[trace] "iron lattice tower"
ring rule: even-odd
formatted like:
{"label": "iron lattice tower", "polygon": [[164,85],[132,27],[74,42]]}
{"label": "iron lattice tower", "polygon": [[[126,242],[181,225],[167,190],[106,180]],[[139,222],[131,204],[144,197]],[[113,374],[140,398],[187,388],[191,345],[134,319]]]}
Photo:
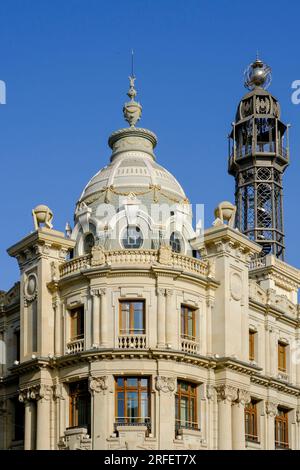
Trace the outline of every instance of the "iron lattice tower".
{"label": "iron lattice tower", "polygon": [[280,121],[280,107],[278,102],[266,89],[271,80],[271,69],[257,58],[245,71],[245,86],[251,90],[243,97],[238,106],[236,117],[229,139],[229,155],[228,172],[235,177],[235,197],[237,209],[236,224],[237,228],[252,240],[262,245],[262,251],[264,255],[271,253],[284,260],[283,190],[282,180],[283,174],[289,163],[288,141],[285,145],[285,135],[288,127]]}

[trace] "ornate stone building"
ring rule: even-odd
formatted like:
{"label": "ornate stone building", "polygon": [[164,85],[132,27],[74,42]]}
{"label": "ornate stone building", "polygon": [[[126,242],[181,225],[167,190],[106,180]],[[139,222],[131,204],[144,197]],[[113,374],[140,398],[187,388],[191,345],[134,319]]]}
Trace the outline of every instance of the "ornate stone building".
{"label": "ornate stone building", "polygon": [[134,77],[130,79],[129,101],[123,110],[130,127],[113,132],[108,141],[112,152],[109,164],[99,171],[86,186],[76,206],[73,230],[68,224],[65,233],[52,229],[52,211],[45,206],[39,206],[32,211],[36,230],[8,249],[9,255],[16,258],[20,268],[20,280],[7,292],[0,292],[0,339],[2,362],[0,373],[0,448],[5,449],[168,449],[300,449],[300,406],[299,307],[297,300],[300,272],[283,261],[282,174],[289,161],[288,149],[284,148],[283,137],[286,127],[279,120],[279,104],[265,88],[270,71],[261,61],[255,61],[247,72],[247,84],[252,90],[241,100],[231,137],[233,143],[229,158],[229,170],[236,178],[236,207],[224,201],[216,208],[214,224],[205,230],[192,226],[192,212],[185,193],[175,178],[156,162],[154,151],[157,141],[151,130],[135,127],[143,109],[135,99]]}

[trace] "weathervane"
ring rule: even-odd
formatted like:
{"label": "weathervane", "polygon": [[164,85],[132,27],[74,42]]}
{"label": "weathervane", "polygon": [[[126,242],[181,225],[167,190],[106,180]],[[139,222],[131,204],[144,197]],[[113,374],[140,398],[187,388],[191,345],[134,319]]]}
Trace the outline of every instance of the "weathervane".
{"label": "weathervane", "polygon": [[247,67],[244,73],[244,86],[250,90],[252,90],[256,88],[260,88],[267,89],[271,82],[272,78],[271,71],[271,67],[269,66],[259,59],[258,52],[257,50],[256,60]]}

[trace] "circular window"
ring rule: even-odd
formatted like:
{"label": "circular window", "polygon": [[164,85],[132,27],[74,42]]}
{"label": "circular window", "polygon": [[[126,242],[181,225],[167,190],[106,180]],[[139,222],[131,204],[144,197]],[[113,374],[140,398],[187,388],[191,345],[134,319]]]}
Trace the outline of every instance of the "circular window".
{"label": "circular window", "polygon": [[170,245],[172,249],[173,252],[180,253],[181,251],[181,238],[174,232],[173,232],[170,237]]}
{"label": "circular window", "polygon": [[127,249],[134,248],[136,249],[141,247],[143,242],[143,238],[142,233],[139,227],[127,227],[124,232],[122,239],[122,241],[123,247]]}
{"label": "circular window", "polygon": [[94,247],[95,243],[94,235],[91,233],[90,233],[86,235],[84,239],[84,252],[87,253],[91,253],[92,248]]}

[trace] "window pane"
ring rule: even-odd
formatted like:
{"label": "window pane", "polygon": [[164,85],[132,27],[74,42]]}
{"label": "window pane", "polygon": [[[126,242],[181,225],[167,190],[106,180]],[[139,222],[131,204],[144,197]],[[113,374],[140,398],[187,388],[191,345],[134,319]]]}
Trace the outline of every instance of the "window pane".
{"label": "window pane", "polygon": [[119,387],[123,387],[124,385],[124,378],[118,377],[117,380],[117,384]]}
{"label": "window pane", "polygon": [[135,418],[138,417],[138,396],[137,392],[128,392],[127,397],[127,416],[131,418]]}
{"label": "window pane", "polygon": [[138,379],[136,378],[127,378],[126,381],[128,387],[137,387],[138,383]]}
{"label": "window pane", "polygon": [[192,337],[194,336],[193,325],[194,312],[190,310],[188,312],[188,336]]}
{"label": "window pane", "polygon": [[144,387],[148,387],[148,379],[146,378],[142,378],[140,382],[141,382],[141,386]]}
{"label": "window pane", "polygon": [[144,418],[149,416],[148,411],[148,393],[146,392],[142,392],[141,395],[141,417],[143,417]]}
{"label": "window pane", "polygon": [[134,333],[137,334],[142,334],[144,330],[143,311],[137,310],[135,310],[134,313]]}
{"label": "window pane", "polygon": [[181,424],[185,425],[187,423],[188,419],[188,401],[187,397],[183,397],[181,398],[180,407],[180,418]]}

